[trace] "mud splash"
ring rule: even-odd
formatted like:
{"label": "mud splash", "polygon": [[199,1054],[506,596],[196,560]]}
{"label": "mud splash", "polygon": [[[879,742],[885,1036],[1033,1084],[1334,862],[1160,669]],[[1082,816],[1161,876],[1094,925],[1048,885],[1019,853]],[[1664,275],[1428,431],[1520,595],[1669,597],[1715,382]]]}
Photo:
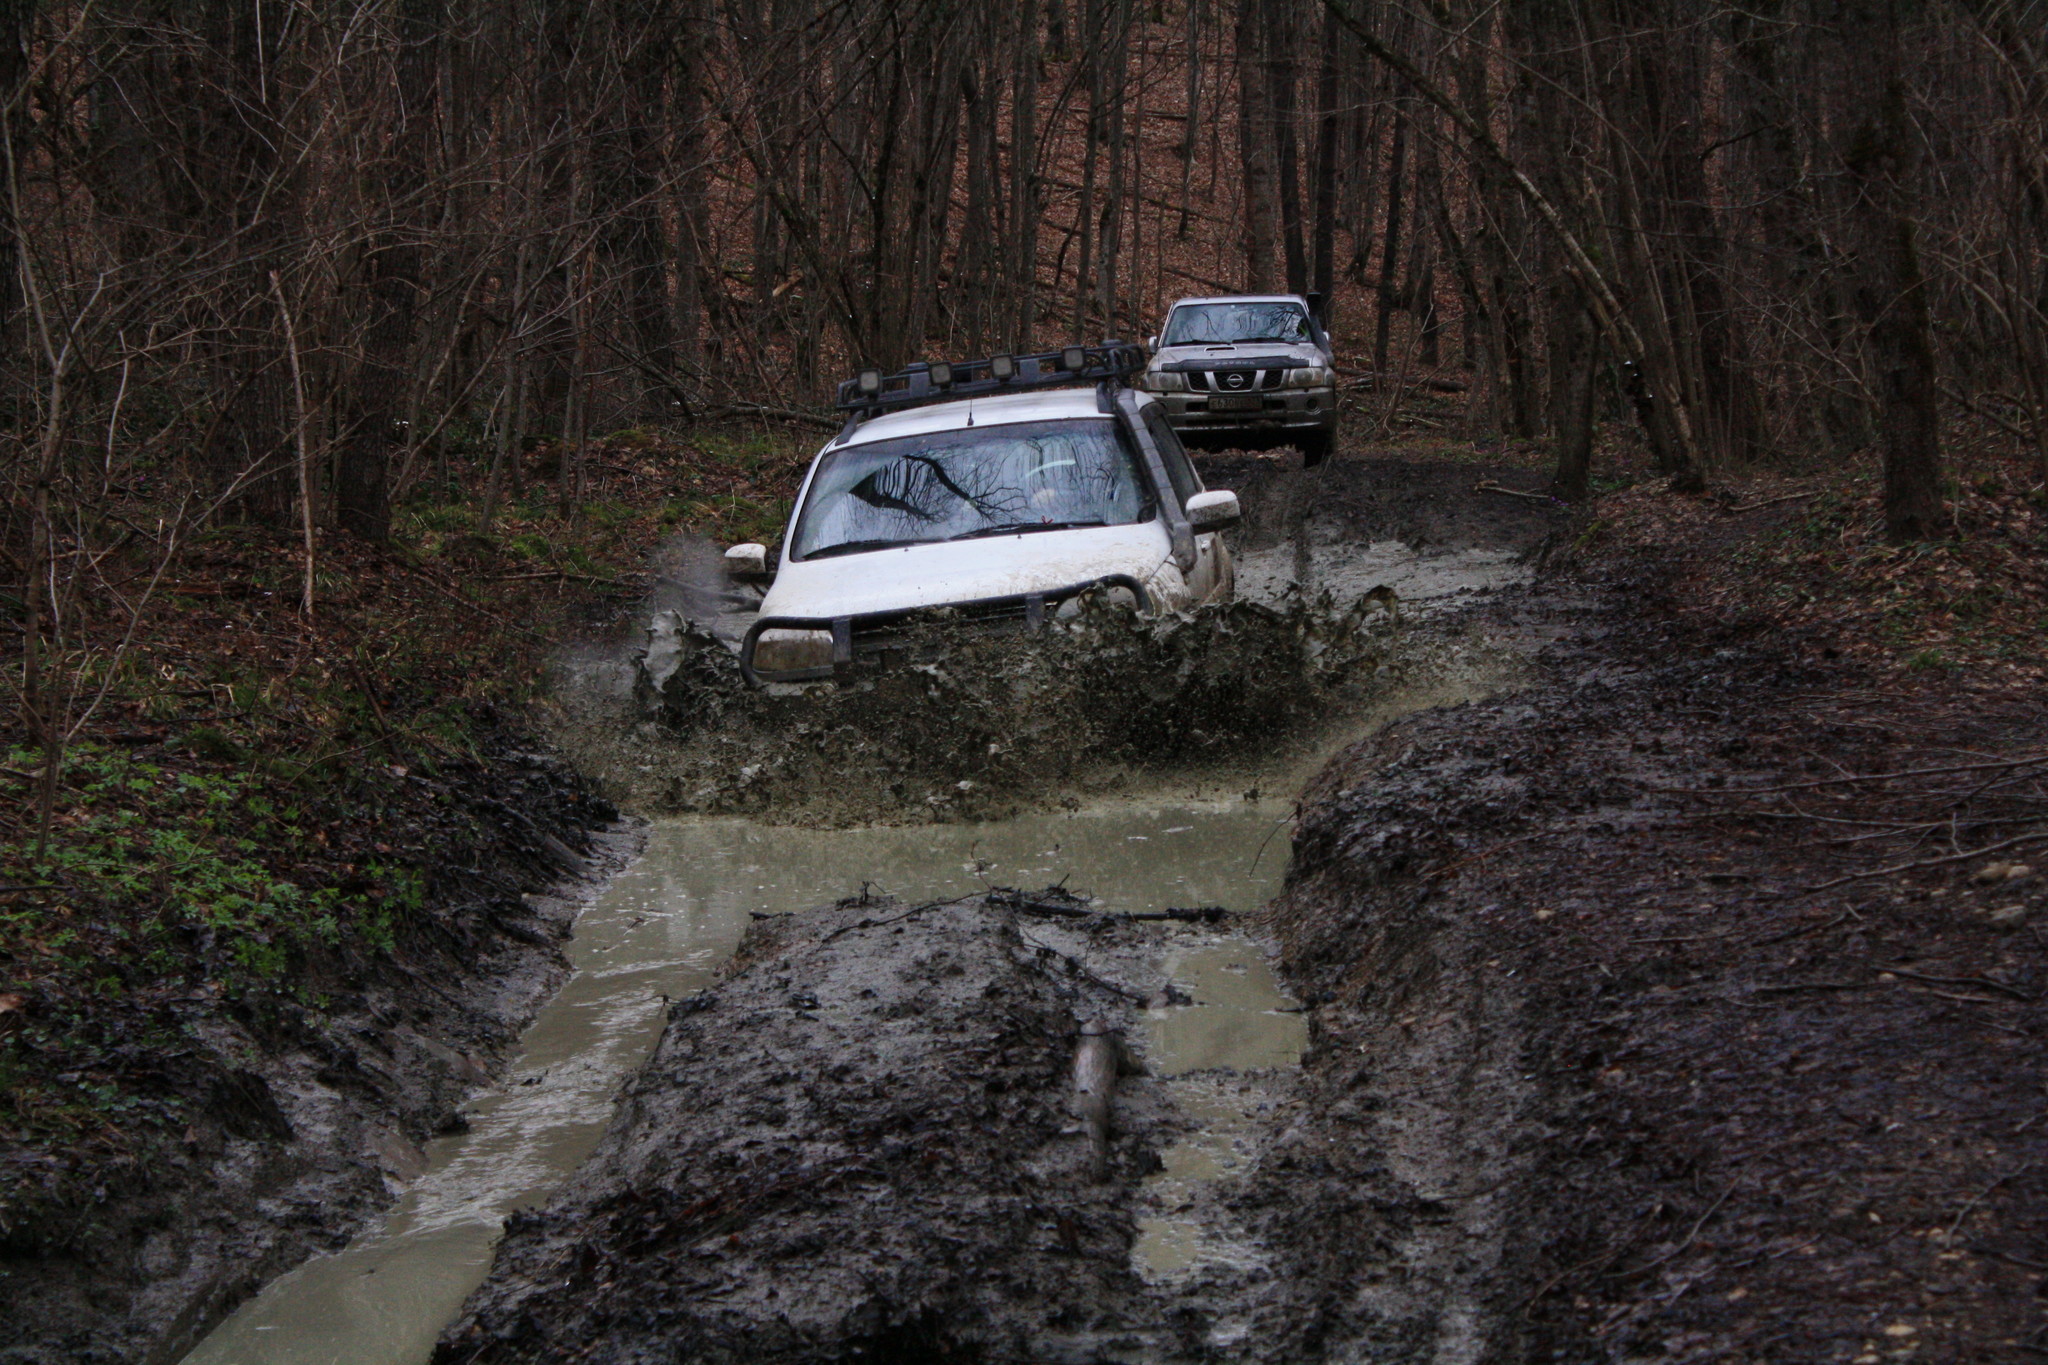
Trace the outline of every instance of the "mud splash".
{"label": "mud splash", "polygon": [[566,679],[556,738],[621,804],[652,813],[744,814],[828,826],[982,820],[1164,788],[1222,796],[1276,788],[1311,771],[1317,758],[1403,689],[1493,685],[1512,662],[1488,643],[1409,629],[1412,618],[1386,599],[1280,594],[1277,605],[1248,600],[1149,620],[1107,603],[1032,636],[947,635],[931,656],[836,683],[754,691],[744,685],[724,633],[675,612],[657,613],[640,648],[579,662]]}

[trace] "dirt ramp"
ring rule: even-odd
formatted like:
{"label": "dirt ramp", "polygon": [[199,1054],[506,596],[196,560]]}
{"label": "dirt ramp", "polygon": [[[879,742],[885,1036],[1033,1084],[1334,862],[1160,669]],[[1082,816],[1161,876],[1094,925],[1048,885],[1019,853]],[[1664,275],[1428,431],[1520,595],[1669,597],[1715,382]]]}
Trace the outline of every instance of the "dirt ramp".
{"label": "dirt ramp", "polygon": [[1069,1107],[1079,1020],[1124,1021],[1130,1005],[1111,977],[1048,945],[1047,926],[1024,924],[979,898],[925,907],[862,900],[760,923],[741,946],[734,975],[718,989],[676,1004],[653,1057],[629,1087],[609,1131],[578,1177],[544,1210],[512,1220],[489,1279],[441,1341],[437,1362],[591,1361],[1094,1360],[1140,1287],[1129,1269],[1130,1193],[1171,1121],[1142,1083],[1120,1088],[1106,1180],[1092,1179],[1090,1141]]}

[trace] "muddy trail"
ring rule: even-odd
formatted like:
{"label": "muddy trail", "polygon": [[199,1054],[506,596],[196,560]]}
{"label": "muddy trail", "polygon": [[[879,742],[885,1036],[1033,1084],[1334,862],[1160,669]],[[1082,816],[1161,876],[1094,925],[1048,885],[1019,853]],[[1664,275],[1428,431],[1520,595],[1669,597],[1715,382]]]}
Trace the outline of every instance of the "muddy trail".
{"label": "muddy trail", "polygon": [[[443,1337],[435,1360],[1516,1361],[2019,1361],[2046,1346],[2037,1251],[2048,1228],[2048,1137],[2041,1119],[2042,879],[2026,864],[1925,848],[1925,829],[2037,841],[2044,826],[2040,698],[1876,681],[1837,659],[1664,598],[1655,562],[1575,572],[1442,611],[1424,631],[1514,644],[1530,662],[1491,698],[1418,710],[1343,748],[1303,794],[1285,889],[1270,911],[1207,927],[1119,917],[1114,900],[1067,907],[1053,891],[920,903],[851,902],[763,923],[721,984],[678,1005],[595,1156],[546,1206],[511,1225],[486,1283]],[[1251,1029],[1268,1048],[1204,1071],[1162,1060],[1172,1019],[1205,1011],[1176,978],[1194,932],[1247,968],[1274,951],[1280,986]],[[1130,1049],[1099,1171],[1075,1078],[1105,1028]],[[1272,549],[1314,560],[1299,523]]]}
{"label": "muddy trail", "polygon": [[[782,1151],[807,1172],[894,1133],[959,1160],[846,1171],[832,1189],[855,1192],[779,1247],[777,1277],[809,1246],[822,1275],[874,1276],[876,1261],[832,1267],[826,1248],[865,1246],[860,1190],[923,1171],[908,1193],[947,1205],[997,1287],[1032,1199],[1050,1209],[1077,1168],[1086,1186],[1021,1284],[1054,1285],[1081,1245],[1103,1261],[1097,1305],[1068,1333],[1047,1327],[1031,1294],[989,1297],[956,1272],[858,1304],[818,1281],[818,1313],[852,1334],[957,1308],[1025,1355],[1047,1349],[1089,1359],[1127,1337],[1162,1357],[1275,1336],[1292,1312],[1269,1267],[1282,1235],[1228,1205],[1293,1100],[1306,1019],[1269,964],[1275,947],[1245,918],[1280,889],[1288,800],[1330,746],[1409,710],[1483,694],[1514,677],[1526,644],[1470,630],[1471,604],[1518,578],[1561,518],[1542,503],[1472,497],[1473,468],[1349,460],[1309,476],[1278,458],[1211,462],[1210,483],[1239,485],[1250,517],[1236,537],[1246,602],[1156,626],[1109,616],[1046,642],[1094,690],[972,645],[946,664],[969,683],[893,689],[887,681],[799,696],[716,693],[717,718],[677,704],[689,685],[656,682],[664,612],[718,632],[737,603],[687,541],[665,551],[666,579],[643,610],[566,662],[555,737],[610,794],[655,816],[641,860],[584,910],[569,948],[577,973],[535,1024],[502,1085],[468,1106],[465,1131],[425,1144],[421,1174],[385,1223],[278,1282],[206,1340],[193,1361],[421,1360],[470,1287],[500,1266],[475,1303],[483,1320],[541,1229],[566,1246],[598,1186],[651,1207],[702,1203]],[[682,1031],[721,1017],[713,1001],[756,991],[793,1012],[762,1053],[748,1033],[679,1108],[652,1077],[681,1075]],[[1084,1024],[1116,1038],[1125,1063],[1098,1148],[1068,1086]],[[947,971],[915,965],[937,954],[1036,1021],[993,1054]],[[804,1004],[831,994],[790,979],[816,916],[833,950],[797,974],[824,975],[863,961],[875,972],[839,1016]],[[700,1326],[709,1352],[720,1330],[750,1338],[749,1314],[777,1312],[772,1279]],[[898,898],[903,923],[884,929],[814,906],[848,895]],[[974,1183],[996,1167],[1040,1192],[993,1213]],[[886,1026],[921,1064],[880,1082],[870,1049]],[[1030,722],[1040,740],[1017,759],[988,751],[983,735]],[[963,1081],[992,1105],[967,1141],[957,1130]],[[651,1052],[657,1060],[626,1087],[639,1099],[607,1123],[611,1093]],[[719,968],[752,915],[774,914],[751,933],[735,974]],[[713,1185],[646,1185],[651,1171],[699,1170]],[[986,901],[990,885],[1049,886],[1022,903]],[[1228,908],[1191,923],[1150,918],[1175,905]],[[678,1124],[716,1095],[718,1117],[683,1135]],[[968,741],[917,747],[947,719]],[[1119,746],[1142,718],[1167,740]],[[919,949],[927,917],[954,947]],[[752,1127],[730,1142],[728,1100]],[[712,794],[677,800],[679,773]],[[990,1057],[1016,1073],[987,1090]],[[507,1216],[515,1231],[495,1262],[491,1249]],[[664,1023],[663,998],[698,1002]],[[742,1201],[740,1224],[773,1210]],[[924,1234],[899,1228],[901,1255]]]}
{"label": "muddy trail", "polygon": [[[1298,1150],[1316,1123],[1300,1097],[1315,1017],[1274,977],[1261,903],[1141,910],[1114,890],[1087,883],[917,903],[870,894],[756,923],[718,984],[678,1002],[592,1156],[549,1202],[510,1220],[487,1281],[442,1339],[436,1360],[1117,1360],[1333,1360],[1331,1269],[1390,1258],[1434,1265],[1440,1277],[1380,1287],[1364,1334],[1380,1348],[1431,1342],[1477,1351],[1488,1339],[1481,1291],[1457,1289],[1507,1256],[1505,1224],[1471,1227],[1442,1248],[1430,1212],[1450,1188],[1498,1175],[1446,1150],[1426,1191],[1383,1172],[1336,1183]],[[1474,630],[1476,607],[1519,578],[1559,518],[1540,504],[1472,495],[1480,470],[1347,461],[1313,475],[1268,459],[1208,463],[1208,482],[1240,487],[1250,514],[1235,546],[1245,602],[1161,626],[1089,620],[1003,670],[962,651],[906,689],[877,685],[823,698],[844,735],[892,738],[874,719],[911,711],[1014,736],[1022,719],[1062,718],[1076,739],[989,784],[1014,806],[1049,791],[1100,801],[1105,791],[1167,787],[1184,799],[1259,783],[1297,788],[1335,734],[1358,735],[1390,717],[1509,685],[1536,636]],[[730,698],[708,631],[666,678],[635,677],[643,739],[661,727],[660,772],[684,754],[694,777],[713,767],[691,743],[734,745],[778,728],[833,733],[813,697],[772,697],[705,715],[699,697]],[[828,777],[858,791],[875,754],[915,752],[926,787],[956,777],[963,797],[990,778],[982,729],[947,747],[913,722],[903,750],[793,745],[755,771],[746,801],[786,817],[832,821],[803,782]],[[967,820],[991,808],[951,796],[917,806],[888,791],[860,808],[867,817]],[[1114,1048],[1112,1100],[1093,1110],[1083,1076]],[[1382,586],[1405,608],[1384,620],[1340,603]],[[1131,848],[1132,859],[1174,858],[1174,848]],[[1113,701],[1086,718],[1079,697]],[[957,680],[1002,678],[992,693]]]}

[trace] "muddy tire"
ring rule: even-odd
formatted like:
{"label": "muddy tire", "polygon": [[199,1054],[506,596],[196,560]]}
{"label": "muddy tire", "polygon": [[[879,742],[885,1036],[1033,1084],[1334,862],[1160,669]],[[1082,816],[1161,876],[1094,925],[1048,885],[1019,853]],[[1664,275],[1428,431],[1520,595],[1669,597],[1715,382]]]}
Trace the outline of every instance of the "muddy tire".
{"label": "muddy tire", "polygon": [[1303,457],[1303,468],[1314,468],[1328,458],[1333,448],[1333,434],[1328,432],[1319,432],[1304,436],[1295,442]]}

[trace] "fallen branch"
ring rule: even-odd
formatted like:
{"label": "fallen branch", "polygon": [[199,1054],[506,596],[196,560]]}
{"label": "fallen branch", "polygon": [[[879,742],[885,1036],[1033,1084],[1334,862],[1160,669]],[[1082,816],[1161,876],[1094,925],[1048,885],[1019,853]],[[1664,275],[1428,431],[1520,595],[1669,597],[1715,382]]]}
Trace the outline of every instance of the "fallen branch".
{"label": "fallen branch", "polygon": [[1848,774],[1843,776],[1769,787],[1722,788],[1661,787],[1644,784],[1644,789],[1660,793],[1705,796],[1745,796],[1793,791],[1848,784],[1885,781],[1906,777],[1979,771],[2008,770],[2048,761],[2048,752],[1995,762],[1906,770],[1874,774]]}
{"label": "fallen branch", "polygon": [[1163,910],[1117,912],[1099,910],[1089,903],[1077,900],[1046,901],[1003,888],[996,888],[985,897],[988,904],[1029,913],[1074,919],[1101,918],[1122,921],[1165,921],[1219,924],[1234,913],[1223,907],[1169,908]]}
{"label": "fallen branch", "polygon": [[1724,509],[1726,514],[1731,515],[1756,510],[1786,502],[1817,497],[1820,490],[1813,490],[1782,495],[1749,503],[1739,504]]}
{"label": "fallen branch", "polygon": [[608,577],[561,570],[542,571],[500,575],[495,575],[491,581],[504,582],[557,579],[583,582],[607,586],[631,586],[631,576]]}
{"label": "fallen branch", "polygon": [[[1469,391],[1469,385],[1463,381],[1433,377],[1416,379],[1415,384],[1430,391],[1447,394],[1462,394]],[[1384,379],[1377,371],[1340,365],[1336,367],[1339,374],[1356,377],[1363,382],[1350,386],[1357,388],[1377,387]]]}
{"label": "fallen branch", "polygon": [[845,424],[843,419],[812,410],[740,401],[732,401],[718,407],[704,410],[699,416],[700,421],[716,420],[723,417],[747,415],[776,417],[803,422],[836,431]]}
{"label": "fallen branch", "polygon": [[1981,848],[1957,854],[1882,867],[1859,873],[1850,874],[1802,889],[1806,893],[1813,893],[1860,880],[1974,860],[1985,855],[2024,845],[2048,842],[2048,830],[2021,836]]}
{"label": "fallen branch", "polygon": [[1559,501],[1550,495],[1525,492],[1508,488],[1491,479],[1485,479],[1474,485],[1474,492],[1491,492],[1521,499],[1549,504]]}
{"label": "fallen branch", "polygon": [[1882,969],[1898,977],[1918,982],[1936,985],[1979,987],[1992,990],[2024,1003],[2034,1003],[2035,997],[2012,986],[1987,977],[1947,977],[1922,974],[1901,967],[1893,966]]}

